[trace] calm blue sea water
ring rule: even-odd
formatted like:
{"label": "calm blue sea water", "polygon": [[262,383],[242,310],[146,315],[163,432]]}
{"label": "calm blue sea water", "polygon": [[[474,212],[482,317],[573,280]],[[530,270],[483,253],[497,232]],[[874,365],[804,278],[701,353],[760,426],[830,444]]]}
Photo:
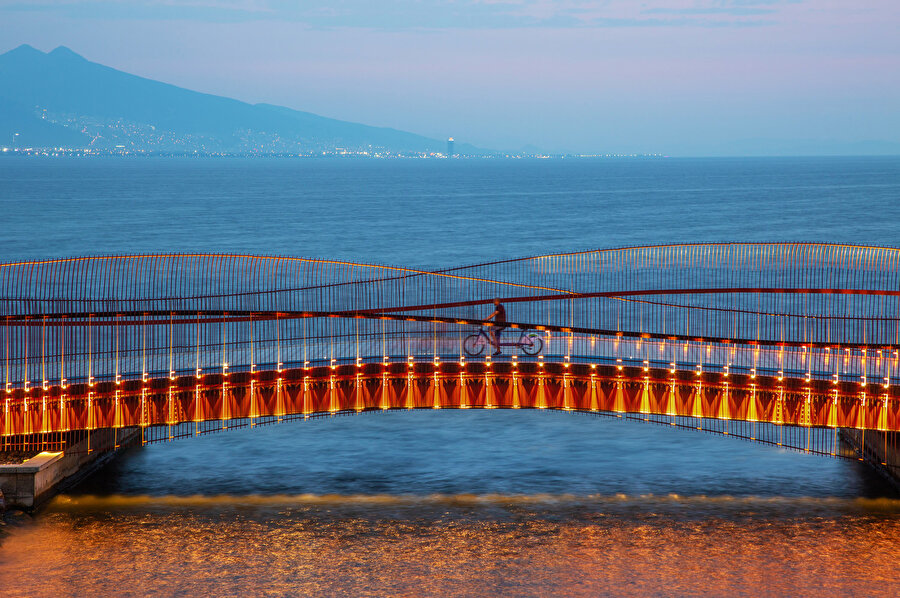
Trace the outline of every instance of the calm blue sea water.
{"label": "calm blue sea water", "polygon": [[[809,456],[734,440],[596,417],[526,412],[408,412],[336,418],[237,431],[139,449],[0,539],[0,576],[26,584],[42,578],[48,593],[67,587],[88,591],[114,590],[98,562],[75,574],[88,553],[76,550],[61,558],[49,577],[39,577],[49,547],[85,542],[135,584],[161,584],[148,571],[161,563],[190,577],[189,560],[200,586],[160,586],[164,594],[185,587],[198,591],[238,587],[250,591],[288,592],[311,579],[291,555],[292,542],[322,543],[321,529],[338,557],[306,556],[345,585],[302,585],[308,593],[475,595],[490,591],[515,595],[594,594],[598,586],[583,584],[597,571],[547,569],[555,554],[607,547],[586,559],[598,566],[648,555],[635,537],[667,538],[657,553],[683,542],[697,571],[722,569],[753,542],[770,546],[773,557],[759,561],[759,577],[734,576],[707,586],[704,577],[680,580],[681,594],[716,589],[758,593],[770,570],[804,568],[814,556],[793,553],[793,542],[829,545],[828,558],[842,563],[847,537],[897,537],[900,508],[887,485],[858,463]],[[431,161],[243,159],[1,159],[0,164],[0,260],[114,253],[201,251],[324,257],[431,268],[569,250],[681,241],[807,240],[892,245],[900,244],[900,158]],[[467,573],[477,556],[469,552],[452,566],[417,544],[403,549],[426,564],[414,575],[386,555],[393,543],[419,537],[458,552],[505,537],[496,550],[507,567],[531,566],[543,573]],[[169,539],[199,533],[221,551],[202,563],[184,555],[141,544],[148,528]],[[838,591],[876,591],[898,576],[855,580],[854,576],[819,562],[819,582]],[[274,584],[271,570],[248,571],[220,556],[244,550],[261,559],[271,549],[294,567]],[[722,542],[717,561],[701,550],[696,528],[681,528],[685,520],[704,527]],[[602,587],[636,593],[665,591],[666,585],[624,587],[631,573],[622,569]],[[776,593],[792,593],[804,585],[789,575],[790,584],[769,586]],[[594,534],[614,534],[607,544],[582,545]],[[221,573],[236,568],[245,572],[222,587]],[[120,552],[143,564],[129,569]],[[435,570],[450,584],[433,586]],[[484,580],[517,579],[512,587]],[[35,558],[23,558],[22,546],[34,551]],[[405,569],[406,586],[394,579]],[[883,502],[859,504],[859,497]]]}
{"label": "calm blue sea water", "polygon": [[336,257],[381,263],[440,266],[575,249],[680,241],[820,240],[834,242],[897,244],[899,159],[894,158],[590,160],[428,161],[225,159],[5,159],[0,159],[0,207],[3,211],[0,257],[17,258],[150,251],[223,251]]}

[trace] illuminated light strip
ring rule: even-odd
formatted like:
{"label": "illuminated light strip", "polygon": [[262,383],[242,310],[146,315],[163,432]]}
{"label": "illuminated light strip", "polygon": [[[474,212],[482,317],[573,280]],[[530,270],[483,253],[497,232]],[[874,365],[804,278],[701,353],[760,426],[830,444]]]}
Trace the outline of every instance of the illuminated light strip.
{"label": "illuminated light strip", "polygon": [[[541,380],[551,379],[552,380],[559,380],[561,375],[554,375],[546,376],[542,373],[536,372],[522,376],[533,381],[538,380],[539,385]],[[354,373],[346,376],[341,376],[341,384],[345,386],[352,384],[357,384],[359,380],[358,374]],[[675,385],[675,380],[658,379],[653,381],[656,386],[661,388],[670,384]],[[587,382],[589,380],[593,383],[595,379],[595,374],[591,373],[589,378],[587,372],[584,374],[575,375],[574,378]],[[479,377],[477,372],[473,372],[473,377],[470,378],[467,376],[464,381],[461,374],[460,379],[462,384],[476,383]],[[817,403],[832,401],[830,395],[817,395]],[[862,402],[862,407],[868,407],[872,409],[877,409],[876,401],[866,401]],[[709,412],[704,411],[702,417],[709,418],[715,417],[715,411],[711,404],[711,408]],[[654,415],[664,415],[662,412],[663,408],[662,405],[657,405],[655,409],[650,412]],[[877,425],[871,413],[863,420],[864,426],[869,425],[864,422],[872,422],[872,425]],[[131,401],[137,401],[142,395],[145,396],[146,389],[139,395],[136,393],[127,398]],[[743,401],[751,401],[755,395],[755,393],[744,395]],[[829,426],[826,420],[816,424],[814,427],[820,428]],[[100,398],[94,392],[88,393],[87,400],[89,404],[91,398]],[[785,422],[786,424],[794,428],[801,427],[806,427],[800,424]],[[622,413],[636,413],[632,405]],[[517,374],[513,372],[505,376],[508,380],[511,375],[515,381]],[[778,400],[784,401],[785,398],[783,394],[784,389],[778,389],[782,391]],[[365,379],[378,379],[377,375],[366,376]],[[682,410],[677,415],[686,417],[688,414]],[[313,415],[316,413],[324,413],[324,411],[311,411],[308,415]],[[161,427],[164,423],[149,424],[150,426]],[[618,376],[614,377],[605,377],[606,380],[618,379]],[[185,423],[174,420],[170,420],[170,425],[173,423]],[[714,392],[716,385],[710,385],[710,390]],[[83,404],[84,398],[81,398],[76,401]],[[392,400],[400,397],[392,397],[391,405],[396,406]],[[464,403],[472,407],[478,407],[478,405]],[[211,389],[216,388],[216,384],[208,386]],[[231,418],[240,418],[232,413]],[[235,386],[236,389],[239,386],[246,387],[246,384]],[[748,417],[752,422],[752,416],[748,413]],[[316,379],[324,379],[324,376],[319,376]],[[750,387],[755,389],[756,385],[751,384]],[[632,380],[637,380],[640,378],[635,376]],[[879,429],[877,428],[867,427],[866,429]],[[806,447],[800,447],[801,450],[806,450]],[[324,375],[326,376],[333,376],[329,373]],[[778,421],[777,415],[773,420]],[[255,383],[250,380],[249,385]],[[547,404],[547,408],[554,409]],[[94,413],[89,411],[88,416]],[[691,427],[689,426],[678,426],[681,427]],[[873,414],[878,412],[873,410]],[[784,408],[783,404],[779,407]],[[263,402],[259,405],[265,405]],[[266,417],[270,414],[264,414]],[[271,387],[272,383],[267,386]],[[172,387],[169,388],[171,393]],[[747,387],[742,387],[746,390]],[[622,407],[626,407],[624,404]],[[147,423],[142,425],[148,425]],[[568,374],[562,375],[567,376]]]}

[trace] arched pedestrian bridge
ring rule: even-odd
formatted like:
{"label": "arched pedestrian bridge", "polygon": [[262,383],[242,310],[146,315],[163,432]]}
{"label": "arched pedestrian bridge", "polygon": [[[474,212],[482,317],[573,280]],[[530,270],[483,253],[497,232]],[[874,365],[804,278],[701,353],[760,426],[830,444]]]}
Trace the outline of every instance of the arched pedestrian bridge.
{"label": "arched pedestrian bridge", "polygon": [[[731,435],[823,454],[840,454],[839,431],[867,458],[897,472],[897,432],[900,428],[900,249],[801,243],[744,244],[728,243],[632,247],[514,259],[433,271],[300,258],[229,255],[144,255],[74,258],[0,264],[1,383],[0,448],[62,449],[91,436],[98,451],[113,446],[121,431],[139,429],[146,442],[236,427],[321,415],[385,409],[437,408],[540,408],[585,411]],[[513,343],[524,329],[534,331],[544,343],[541,353],[530,356],[509,345],[501,356],[467,356],[463,340],[483,325],[496,297],[504,303],[510,324],[503,338]]]}

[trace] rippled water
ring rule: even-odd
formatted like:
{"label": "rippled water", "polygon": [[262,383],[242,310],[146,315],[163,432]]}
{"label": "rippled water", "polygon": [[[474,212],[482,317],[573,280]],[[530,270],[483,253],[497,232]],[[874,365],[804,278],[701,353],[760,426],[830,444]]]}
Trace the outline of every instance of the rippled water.
{"label": "rippled water", "polygon": [[[513,595],[896,595],[900,582],[900,503],[892,490],[860,463],[816,457],[714,436],[608,418],[539,412],[441,410],[340,417],[235,431],[134,450],[105,471],[31,516],[13,515],[0,528],[0,593],[13,596],[160,595],[341,595],[456,596]],[[569,249],[684,240],[810,240],[896,245],[900,223],[893,215],[900,199],[900,158],[876,159],[706,160],[535,162],[414,162],[257,160],[0,160],[0,257],[5,259],[91,253],[190,250],[322,256],[433,267]]]}
{"label": "rippled water", "polygon": [[895,596],[900,579],[896,560],[900,547],[900,501],[884,499],[757,498],[654,496],[392,496],[304,496],[60,497],[41,515],[39,525],[21,524],[0,549],[3,579],[9,595],[81,596],[86,595],[145,595],[149,589],[164,595],[538,596],[653,595],[844,595]]}

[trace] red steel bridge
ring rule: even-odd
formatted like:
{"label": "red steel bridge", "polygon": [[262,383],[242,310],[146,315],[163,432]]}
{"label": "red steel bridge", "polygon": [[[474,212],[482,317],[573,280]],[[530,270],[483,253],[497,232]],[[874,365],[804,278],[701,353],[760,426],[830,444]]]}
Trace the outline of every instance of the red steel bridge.
{"label": "red steel bridge", "polygon": [[[321,415],[392,409],[536,408],[589,412],[734,436],[820,454],[848,456],[838,437],[853,443],[855,454],[898,474],[900,411],[900,249],[805,243],[725,243],[631,247],[513,259],[433,271],[326,260],[235,255],[144,255],[73,258],[0,264],[0,450],[29,449],[63,450],[93,436],[90,451],[112,448],[121,435],[139,430],[146,442]],[[504,303],[510,326],[502,336],[513,344],[526,329],[543,341],[540,353],[531,356],[510,345],[501,356],[466,355],[465,338],[485,325],[495,297]]]}

